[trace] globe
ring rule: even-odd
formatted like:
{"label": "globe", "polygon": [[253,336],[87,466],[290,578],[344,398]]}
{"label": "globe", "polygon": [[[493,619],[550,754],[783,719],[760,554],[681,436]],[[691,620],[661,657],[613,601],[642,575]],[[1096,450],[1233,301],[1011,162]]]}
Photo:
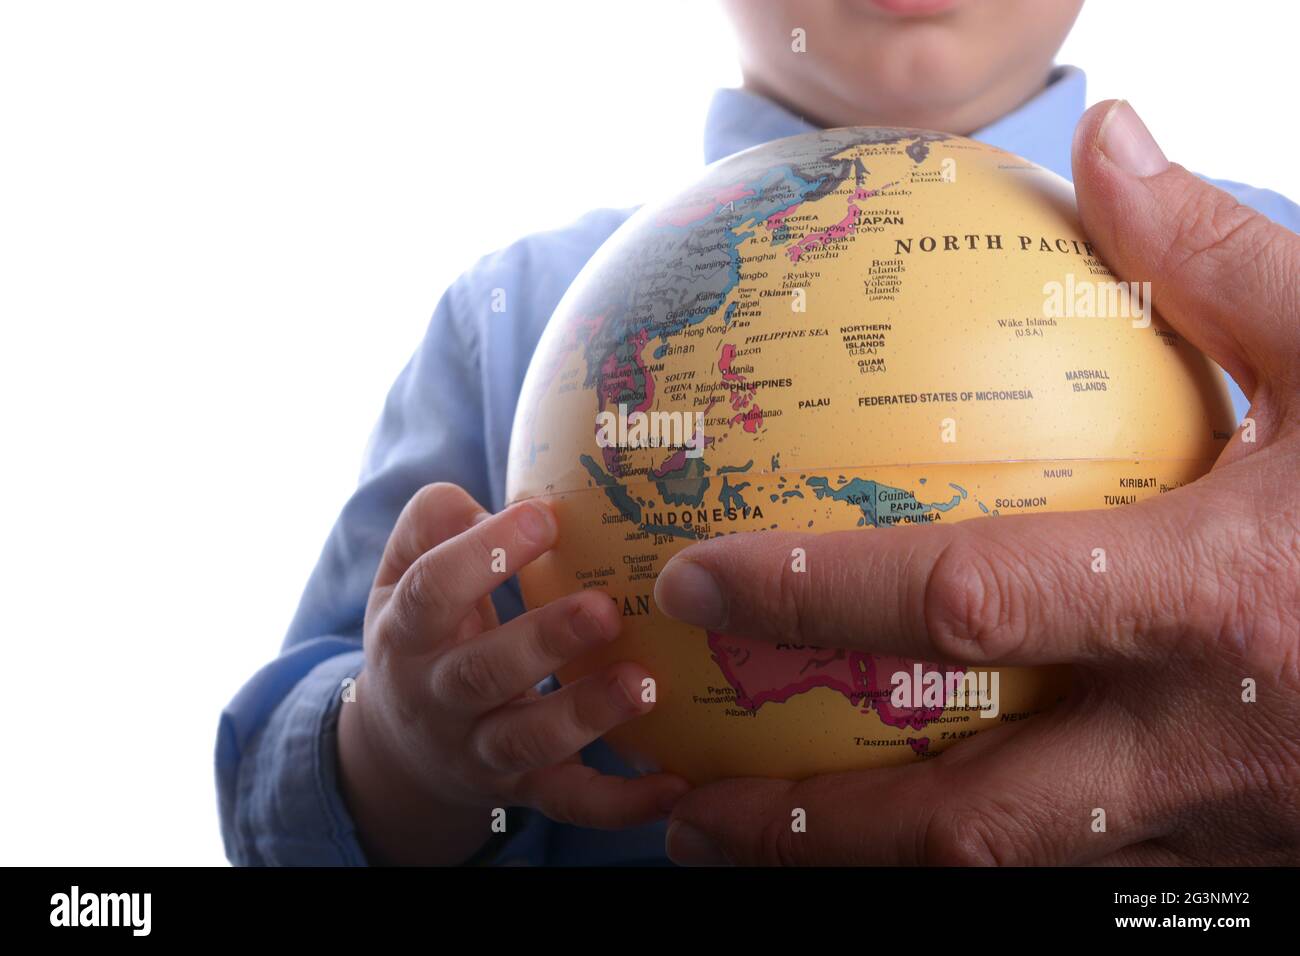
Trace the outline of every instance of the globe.
{"label": "globe", "polygon": [[[549,501],[560,526],[557,548],[519,572],[525,604],[532,608],[581,589],[601,589],[624,615],[619,639],[559,671],[563,683],[625,658],[648,668],[655,708],[607,735],[613,748],[635,766],[673,771],[696,783],[732,776],[788,777],[926,760],[973,734],[1050,708],[1069,688],[1069,674],[1058,667],[969,670],[804,643],[796,633],[781,642],[687,627],[662,614],[652,597],[656,575],[671,557],[703,538],[776,529],[905,535],[924,525],[1056,511],[1121,507],[1173,490],[1207,472],[1236,425],[1220,371],[1152,311],[1148,287],[1116,279],[1081,229],[1070,185],[1055,174],[997,148],[959,136],[910,129],[846,128],[783,139],[722,160],[669,201],[641,208],[598,251],[567,292],[543,333],[524,382],[511,439],[507,499]],[[1103,543],[1079,558],[1079,589],[1096,573],[1113,573]]]}

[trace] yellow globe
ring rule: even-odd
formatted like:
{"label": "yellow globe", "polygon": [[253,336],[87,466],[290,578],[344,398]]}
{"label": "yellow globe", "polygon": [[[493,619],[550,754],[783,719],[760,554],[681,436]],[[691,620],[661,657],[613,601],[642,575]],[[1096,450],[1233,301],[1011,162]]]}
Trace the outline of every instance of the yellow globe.
{"label": "yellow globe", "polygon": [[[956,136],[906,129],[854,128],[813,133],[757,147],[711,166],[697,183],[666,203],[641,209],[598,252],[569,290],[541,339],[522,389],[511,445],[507,499],[545,498],[559,516],[559,546],[519,575],[530,608],[586,587],[607,591],[625,615],[620,639],[559,673],[566,682],[621,658],[639,661],[654,675],[655,710],[608,735],[614,748],[636,766],[662,768],[698,782],[740,774],[786,778],[923,759],[978,731],[1050,707],[1067,686],[1060,671],[1001,668],[995,698],[918,692],[942,666],[689,628],[663,616],[653,602],[653,581],[666,560],[698,539],[735,532],[774,529],[906,534],[908,525],[1025,513],[1121,506],[1179,487],[1209,470],[1235,424],[1220,370],[1150,312],[1149,290],[1117,281],[1080,230],[1070,184],[1050,172],[994,147]],[[958,676],[979,679],[992,688],[991,671]]]}

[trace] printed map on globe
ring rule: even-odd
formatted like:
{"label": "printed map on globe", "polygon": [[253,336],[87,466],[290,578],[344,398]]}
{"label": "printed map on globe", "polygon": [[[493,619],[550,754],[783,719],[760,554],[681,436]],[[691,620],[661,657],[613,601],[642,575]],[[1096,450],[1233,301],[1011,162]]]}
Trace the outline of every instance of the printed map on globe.
{"label": "printed map on globe", "polygon": [[[641,209],[602,247],[568,292],[542,337],[522,390],[511,446],[507,500],[542,497],[555,509],[561,530],[558,547],[519,575],[530,608],[586,587],[610,593],[625,617],[621,638],[558,674],[568,681],[618,659],[636,660],[655,676],[655,709],[609,735],[614,747],[639,766],[665,768],[698,782],[736,774],[786,777],[923,759],[982,729],[1029,716],[1059,699],[1069,683],[1060,671],[1003,668],[996,713],[939,699],[897,701],[894,675],[913,672],[914,662],[894,658],[696,630],[665,617],[652,600],[655,576],[669,558],[693,542],[716,535],[772,529],[907,534],[910,526],[1049,511],[1123,506],[1178,487],[1207,472],[1235,425],[1220,372],[1109,273],[1080,229],[1069,183],[1009,153],[960,137],[914,130],[863,128],[818,132],[761,146],[711,166],[699,182],[667,203]],[[819,573],[813,546],[786,573]],[[1096,573],[1085,553],[1079,574]]]}

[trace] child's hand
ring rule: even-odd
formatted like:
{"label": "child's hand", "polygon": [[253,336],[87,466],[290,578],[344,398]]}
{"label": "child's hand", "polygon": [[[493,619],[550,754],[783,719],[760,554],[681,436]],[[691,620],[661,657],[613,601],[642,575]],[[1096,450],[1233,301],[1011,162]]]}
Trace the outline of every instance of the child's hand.
{"label": "child's hand", "polygon": [[600,828],[634,826],[665,815],[689,786],[678,777],[658,773],[631,780],[601,774],[581,764],[576,752],[611,729],[653,707],[640,698],[645,669],[624,661],[543,697],[532,688],[565,662],[617,636],[621,621],[615,605],[604,593],[576,593],[500,625],[488,595],[495,587],[553,546],[557,532],[553,514],[541,503],[521,503],[491,517],[457,485],[437,484],[424,487],[405,507],[389,539],[368,601],[364,638],[366,665],[358,680],[355,701],[343,705],[339,728],[339,754],[344,792],[370,855],[394,862],[458,862],[468,857],[491,836],[492,808],[528,805],[559,821]]}

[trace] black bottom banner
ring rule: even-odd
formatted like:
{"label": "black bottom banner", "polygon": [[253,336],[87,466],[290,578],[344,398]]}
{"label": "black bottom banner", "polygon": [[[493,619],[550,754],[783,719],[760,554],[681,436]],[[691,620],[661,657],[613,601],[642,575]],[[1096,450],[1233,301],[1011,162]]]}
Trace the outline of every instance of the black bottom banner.
{"label": "black bottom banner", "polygon": [[998,941],[1041,940],[1043,931],[1063,941],[1100,936],[1185,939],[1194,935],[1229,945],[1240,934],[1294,932],[1300,915],[1300,869],[817,869],[755,870],[455,868],[370,870],[40,869],[7,871],[9,928],[77,936],[81,942],[166,940],[208,943],[374,943],[414,935],[436,948],[441,933],[456,933],[484,943],[537,939],[537,934],[568,930],[591,942],[635,939],[696,949],[711,937],[719,946],[772,944],[768,932],[808,933],[805,943],[859,939],[866,944],[895,937],[942,946],[985,946]]}

